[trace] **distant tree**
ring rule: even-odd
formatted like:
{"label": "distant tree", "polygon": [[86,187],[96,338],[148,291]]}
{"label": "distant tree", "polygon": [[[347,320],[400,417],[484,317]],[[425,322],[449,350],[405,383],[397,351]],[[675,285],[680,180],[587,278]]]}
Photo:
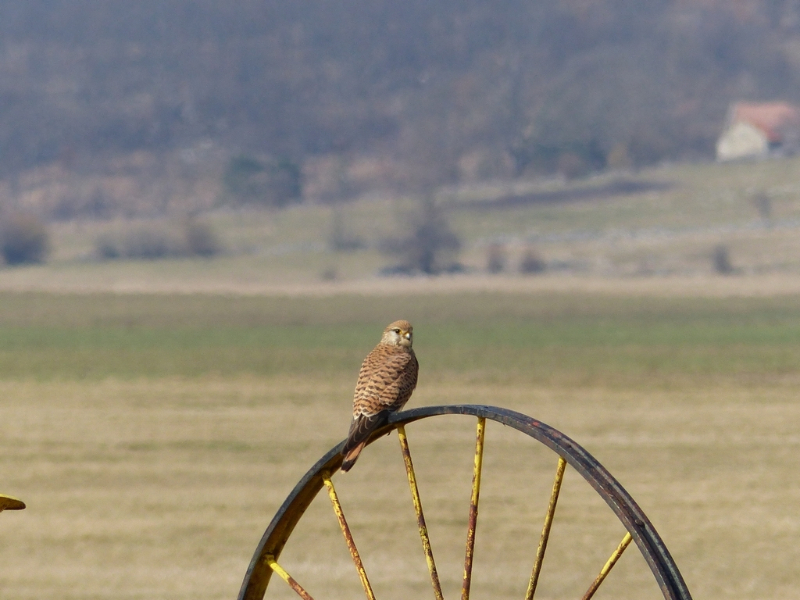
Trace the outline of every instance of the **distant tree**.
{"label": "distant tree", "polygon": [[507,254],[506,249],[502,244],[494,243],[487,248],[486,265],[486,269],[489,273],[494,274],[500,273],[505,270],[507,261]]}
{"label": "distant tree", "polygon": [[209,223],[193,218],[189,218],[184,225],[184,233],[186,240],[186,251],[189,255],[205,257],[207,258],[215,255],[219,253],[221,249],[221,244],[214,230]]}
{"label": "distant tree", "polygon": [[118,238],[114,235],[109,233],[104,233],[97,236],[94,241],[94,253],[96,258],[102,260],[114,260],[123,258],[122,254],[123,250]]}
{"label": "distant tree", "polygon": [[772,200],[770,195],[762,190],[754,194],[751,198],[751,202],[755,207],[762,221],[766,223],[770,222],[772,218]]}
{"label": "distant tree", "polygon": [[239,155],[230,160],[223,176],[223,183],[226,194],[237,203],[280,208],[300,200],[302,195],[302,175],[300,167],[295,163],[287,159],[277,159],[261,160],[245,155]]}
{"label": "distant tree", "polygon": [[[460,0],[351,0],[348,11],[326,1],[244,0],[228,3],[199,0],[1,1],[4,52],[0,60],[0,155],[0,174],[7,176],[41,164],[58,162],[82,169],[134,151],[180,151],[202,140],[214,139],[219,146],[297,157],[377,152],[398,163],[396,182],[416,191],[456,179],[464,156],[513,154],[519,170],[556,170],[560,154],[573,153],[592,170],[597,147],[604,158],[623,143],[633,164],[712,152],[728,103],[743,96],[800,100],[800,73],[791,49],[800,35],[800,8],[795,0],[705,0],[701,2],[598,0],[464,2]],[[258,193],[255,199],[275,206],[299,196],[285,191],[274,196]],[[503,161],[484,160],[485,177],[504,175]],[[296,187],[298,171],[286,164],[288,188]],[[264,169],[250,174],[256,182],[271,170],[259,159]]]}
{"label": "distant tree", "polygon": [[432,197],[426,196],[409,222],[409,234],[402,238],[388,240],[383,247],[384,251],[401,259],[400,268],[408,272],[418,272],[433,275],[458,268],[457,255],[461,247],[461,243],[458,237],[452,230],[443,212],[436,206]]}
{"label": "distant tree", "polygon": [[712,254],[712,259],[714,271],[719,274],[726,275],[732,274],[734,272],[734,268],[732,264],[728,247],[726,245],[720,244],[715,247]]}
{"label": "distant tree", "polygon": [[46,258],[50,246],[49,233],[45,224],[34,215],[26,213],[11,213],[3,217],[0,221],[0,250],[6,263],[10,265],[15,265],[27,263],[42,263]]}
{"label": "distant tree", "polygon": [[521,274],[534,274],[543,273],[546,269],[546,263],[540,254],[533,248],[528,247],[525,251],[520,262],[519,269]]}
{"label": "distant tree", "polygon": [[320,279],[323,281],[336,281],[339,276],[338,271],[335,266],[331,265],[327,265],[320,273]]}

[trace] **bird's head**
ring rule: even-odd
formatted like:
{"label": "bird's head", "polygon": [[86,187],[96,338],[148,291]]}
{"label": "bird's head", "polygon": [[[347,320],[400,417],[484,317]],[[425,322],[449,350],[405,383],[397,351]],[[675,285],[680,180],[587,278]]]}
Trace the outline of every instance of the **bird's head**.
{"label": "bird's head", "polygon": [[413,340],[413,327],[407,320],[399,320],[392,323],[385,328],[382,336],[381,343],[393,346],[398,346],[411,349]]}

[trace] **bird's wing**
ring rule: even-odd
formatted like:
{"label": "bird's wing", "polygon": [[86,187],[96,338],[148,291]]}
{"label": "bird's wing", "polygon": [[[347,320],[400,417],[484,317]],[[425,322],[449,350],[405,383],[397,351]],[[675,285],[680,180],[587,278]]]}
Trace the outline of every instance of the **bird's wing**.
{"label": "bird's wing", "polygon": [[371,353],[364,361],[356,386],[354,397],[354,417],[361,415],[369,416],[387,409],[396,409],[397,405],[402,405],[408,400],[416,385],[418,368],[416,359],[413,353],[400,352],[377,357]]}
{"label": "bird's wing", "polygon": [[403,360],[397,362],[397,374],[387,388],[382,399],[391,410],[399,410],[409,399],[416,386],[418,373],[418,366],[416,358],[413,353],[404,353]]}
{"label": "bird's wing", "polygon": [[367,441],[371,433],[386,423],[388,419],[389,411],[385,410],[372,415],[366,415],[362,414],[354,418],[351,424],[347,439],[341,454],[345,455],[361,443]]}

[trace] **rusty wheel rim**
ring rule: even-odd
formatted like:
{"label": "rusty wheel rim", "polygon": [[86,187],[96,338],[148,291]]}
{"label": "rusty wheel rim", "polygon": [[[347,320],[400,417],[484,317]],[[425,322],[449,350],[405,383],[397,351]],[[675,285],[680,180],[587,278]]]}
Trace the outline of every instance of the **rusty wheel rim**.
{"label": "rusty wheel rim", "polygon": [[[397,430],[416,511],[422,544],[429,570],[435,598],[442,599],[441,590],[419,498],[411,457],[405,437],[405,426],[416,421],[442,415],[462,415],[477,418],[474,469],[462,591],[462,600],[469,599],[472,562],[479,498],[485,423],[489,420],[508,426],[533,438],[559,456],[550,500],[525,599],[532,599],[536,589],[565,468],[568,464],[583,477],[606,503],[626,529],[626,534],[583,596],[583,600],[591,598],[630,543],[635,543],[651,570],[665,600],[691,600],[691,596],[678,568],[652,523],[631,496],[607,470],[587,451],[565,434],[533,418],[511,410],[483,405],[444,405],[418,408],[393,414],[386,425],[373,434],[370,444],[393,430]],[[278,510],[261,538],[246,573],[238,598],[242,600],[262,600],[274,572],[285,580],[302,598],[312,599],[307,591],[284,570],[278,562],[281,552],[303,514],[324,486],[327,490],[349,548],[352,538],[330,477],[341,466],[343,441],[325,454],[301,479]],[[350,549],[367,598],[375,598],[354,543]]]}

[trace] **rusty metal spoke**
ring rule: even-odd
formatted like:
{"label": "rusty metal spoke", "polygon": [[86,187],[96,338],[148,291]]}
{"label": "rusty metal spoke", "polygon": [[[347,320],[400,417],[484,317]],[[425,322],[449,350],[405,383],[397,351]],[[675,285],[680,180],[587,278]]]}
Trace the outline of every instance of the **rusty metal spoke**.
{"label": "rusty metal spoke", "polygon": [[368,600],[376,600],[353,538],[331,479],[330,473],[326,471],[322,473],[323,482],[328,491],[329,496],[347,545],[357,570],[363,587]]}
{"label": "rusty metal spoke", "polygon": [[[529,436],[562,457],[602,498],[629,533],[614,553],[584,598],[590,599],[631,541],[637,546],[656,580],[665,600],[691,600],[691,595],[674,560],[647,516],[614,477],[587,451],[563,433],[532,417],[503,408],[480,405],[450,404],[442,406],[428,406],[391,414],[385,424],[375,431],[366,443],[371,444],[398,427],[425,419],[447,415],[462,415],[478,419],[478,440],[476,450],[476,470],[474,478],[465,564],[465,576],[462,598],[466,600],[469,594],[477,515],[480,469],[482,461],[484,420],[492,420]],[[262,600],[272,577],[276,572],[267,559],[278,560],[284,547],[304,514],[322,488],[327,486],[337,513],[341,512],[330,479],[342,464],[342,444],[338,444],[321,457],[300,480],[278,510],[265,531],[248,566],[239,594],[239,600]],[[539,567],[534,563],[533,580],[544,559],[544,543],[541,550],[537,550]],[[356,563],[360,576],[363,570],[359,559]],[[555,517],[548,511],[548,520]]]}
{"label": "rusty metal spoke", "polygon": [[267,565],[286,582],[299,596],[305,600],[313,600],[309,593],[277,563],[272,555],[268,555],[266,558]]}
{"label": "rusty metal spoke", "polygon": [[623,539],[617,548],[612,554],[593,583],[584,595],[582,600],[590,600],[630,543],[632,539],[630,532],[627,532]]}
{"label": "rusty metal spoke", "polygon": [[539,545],[538,546],[535,560],[526,594],[526,600],[532,600],[534,596],[543,562],[554,516],[566,465],[567,464],[563,457],[559,457],[557,468],[547,512],[544,523]]}
{"label": "rusty metal spoke", "polygon": [[469,600],[474,552],[475,536],[477,523],[483,453],[485,430],[485,417],[480,416],[477,421],[476,444],[472,490],[469,515],[464,569],[461,600]]}
{"label": "rusty metal spoke", "polygon": [[397,429],[401,450],[403,456],[417,519],[419,532],[429,571],[436,600],[443,600],[443,596],[430,542],[426,523],[419,494],[415,473],[406,435],[404,426],[400,425]]}

